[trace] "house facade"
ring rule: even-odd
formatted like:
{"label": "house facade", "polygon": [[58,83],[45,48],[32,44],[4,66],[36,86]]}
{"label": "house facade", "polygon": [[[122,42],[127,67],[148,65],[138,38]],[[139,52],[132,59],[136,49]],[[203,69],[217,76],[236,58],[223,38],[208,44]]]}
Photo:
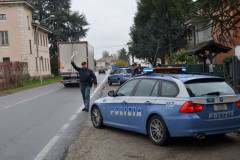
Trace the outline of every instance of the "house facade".
{"label": "house facade", "polygon": [[[211,49],[217,46],[218,44],[218,49],[217,49],[220,53],[217,52],[213,59],[211,61],[208,59],[207,58],[206,63],[218,64],[222,64],[225,56],[235,56],[236,54],[236,48],[239,47],[238,45],[240,45],[240,39],[238,38],[236,38],[234,39],[237,44],[237,46],[232,46],[234,45],[229,46],[225,46],[218,42],[218,38],[217,35],[213,35],[212,37],[212,29],[211,27],[207,29],[199,31],[197,31],[201,28],[201,24],[194,23],[192,20],[188,20],[190,21],[185,22],[190,30],[189,34],[187,36],[188,43],[187,48],[191,50],[193,48],[195,48],[197,51],[197,48],[206,47],[207,43],[211,43],[213,40],[215,44],[215,46],[210,46]],[[227,48],[227,51],[222,52],[218,50],[226,50]],[[238,34],[238,37],[240,36],[240,31]]]}
{"label": "house facade", "polygon": [[26,1],[22,0],[0,0],[0,62],[10,61],[12,62],[17,61],[22,62],[26,62],[28,65],[28,72],[31,77],[37,77],[41,75],[46,76],[51,75],[50,60],[49,52],[48,35],[51,32],[42,27],[38,27],[38,55],[37,52],[37,45],[35,37],[35,33],[37,25],[38,24],[32,23],[32,12],[36,9],[31,4]]}
{"label": "house facade", "polygon": [[98,59],[96,62],[96,68],[98,69],[106,67],[113,65],[117,62],[118,59],[111,57],[103,57],[105,58]]}

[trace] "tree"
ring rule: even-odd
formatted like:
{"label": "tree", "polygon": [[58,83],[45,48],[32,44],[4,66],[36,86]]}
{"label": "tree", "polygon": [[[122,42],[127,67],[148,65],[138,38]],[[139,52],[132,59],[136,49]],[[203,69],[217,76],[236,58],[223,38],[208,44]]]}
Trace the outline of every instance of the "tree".
{"label": "tree", "polygon": [[122,60],[120,60],[118,61],[113,65],[120,67],[128,67],[129,65],[130,64]]}
{"label": "tree", "polygon": [[57,52],[57,42],[68,41],[79,41],[80,39],[85,37],[88,30],[89,29],[83,28],[88,24],[86,20],[85,15],[78,12],[74,12],[70,10],[71,8],[71,1],[67,0],[29,0],[35,7],[38,11],[33,13],[33,18],[35,22],[39,22],[48,17],[51,15],[55,15],[55,18],[52,18],[47,20],[43,23],[41,23],[42,26],[51,30],[53,32],[49,36],[50,50],[50,54],[56,54]]}
{"label": "tree", "polygon": [[[161,58],[162,63],[165,59],[165,54],[169,54],[171,55],[179,49],[185,47],[187,42],[185,36],[186,26],[184,25],[183,14],[179,17],[179,12],[174,12],[170,15],[174,15],[173,13],[177,14],[171,18],[169,23],[171,23],[171,27],[168,26],[166,22],[166,16],[163,16],[164,10],[160,12],[161,8],[158,6],[160,2],[168,3],[165,1],[156,1],[158,0],[152,1],[142,0],[138,2],[138,11],[135,18],[135,25],[130,29],[130,34],[132,41],[132,46],[130,50],[131,54],[135,55],[137,58],[141,58],[146,59],[154,66],[156,65],[157,58]],[[172,0],[171,3],[175,3]],[[171,30],[171,33],[168,31]]]}
{"label": "tree", "polygon": [[213,28],[212,33],[212,35],[217,37],[219,42],[226,45],[237,45],[237,43],[236,39],[240,37],[238,36],[240,31],[240,1],[238,0],[197,0],[195,4],[196,10],[195,14],[193,18],[196,23],[201,23],[202,25],[199,30],[204,30],[209,28]]}
{"label": "tree", "polygon": [[122,49],[118,51],[118,56],[119,60],[128,61],[129,61],[129,57],[125,48],[122,48]]}
{"label": "tree", "polygon": [[113,58],[118,59],[118,54],[117,53],[113,53],[112,56]]}
{"label": "tree", "polygon": [[172,55],[174,51],[174,35],[172,23],[173,21],[178,20],[183,21],[191,12],[192,4],[192,0],[151,0],[153,1],[145,0],[140,0],[138,3],[138,11],[134,20],[135,20],[135,25],[138,26],[143,26],[151,19],[155,19],[156,23],[160,22],[165,24],[168,41],[168,51],[170,55]]}
{"label": "tree", "polygon": [[110,57],[109,54],[109,52],[105,50],[105,51],[102,52],[102,56],[103,58]]}

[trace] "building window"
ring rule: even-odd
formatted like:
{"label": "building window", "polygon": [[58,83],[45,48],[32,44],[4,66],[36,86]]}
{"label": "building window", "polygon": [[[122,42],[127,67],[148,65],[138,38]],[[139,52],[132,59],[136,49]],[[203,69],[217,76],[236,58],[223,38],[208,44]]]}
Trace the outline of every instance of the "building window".
{"label": "building window", "polygon": [[45,46],[45,36],[43,34],[43,46]]}
{"label": "building window", "polygon": [[0,14],[0,20],[6,20],[6,14]]}
{"label": "building window", "polygon": [[48,37],[46,37],[46,45],[48,48]]}
{"label": "building window", "polygon": [[0,31],[1,35],[0,33],[1,39],[1,45],[9,45],[8,36],[8,32],[6,31]]}
{"label": "building window", "polygon": [[45,59],[45,68],[47,72],[47,68],[46,57]]}
{"label": "building window", "polygon": [[36,70],[38,73],[38,57],[36,57]]}
{"label": "building window", "polygon": [[30,29],[30,23],[29,16],[27,16],[28,29],[29,31]]}
{"label": "building window", "polygon": [[42,47],[42,35],[40,33],[40,44]]}
{"label": "building window", "polygon": [[29,42],[30,54],[32,54],[32,47],[31,40],[29,40]]}
{"label": "building window", "polygon": [[38,35],[37,40],[37,45],[39,45],[40,39],[39,35],[41,34],[37,33],[37,37]]}
{"label": "building window", "polygon": [[3,62],[10,62],[10,58],[8,57],[4,57],[3,60]]}
{"label": "building window", "polygon": [[41,59],[42,63],[42,68],[44,73],[44,65],[43,56]]}

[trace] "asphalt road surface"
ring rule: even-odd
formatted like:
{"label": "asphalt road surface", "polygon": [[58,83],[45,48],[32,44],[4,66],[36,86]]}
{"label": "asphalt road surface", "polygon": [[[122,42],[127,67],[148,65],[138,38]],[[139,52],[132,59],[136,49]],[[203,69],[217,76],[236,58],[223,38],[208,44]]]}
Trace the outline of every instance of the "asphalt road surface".
{"label": "asphalt road surface", "polygon": [[[83,103],[79,87],[75,87],[65,88],[60,82],[46,86],[40,87],[6,96],[0,97],[0,160],[39,160],[43,159],[52,160],[59,160],[63,159],[70,145],[77,137],[85,121],[87,120],[89,113],[80,111],[83,107]],[[98,83],[98,87],[96,88],[92,87],[91,92],[91,103],[100,96],[102,87],[106,79],[107,75],[97,75]]]}

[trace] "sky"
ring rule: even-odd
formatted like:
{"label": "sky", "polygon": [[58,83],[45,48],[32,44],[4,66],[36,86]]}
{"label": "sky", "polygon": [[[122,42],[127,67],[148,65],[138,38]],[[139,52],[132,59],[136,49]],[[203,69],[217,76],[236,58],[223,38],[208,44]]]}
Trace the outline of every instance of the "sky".
{"label": "sky", "polygon": [[133,24],[135,14],[137,10],[137,5],[136,0],[72,0],[72,11],[79,11],[79,13],[83,13],[86,17],[87,21],[90,24],[85,28],[89,28],[86,38],[80,40],[83,41],[87,41],[94,47],[95,53],[95,59],[98,59],[102,57],[102,52],[105,50],[109,52],[110,54],[117,53],[117,51],[123,48],[128,49],[126,44],[131,40],[129,35],[130,31],[130,28]]}

